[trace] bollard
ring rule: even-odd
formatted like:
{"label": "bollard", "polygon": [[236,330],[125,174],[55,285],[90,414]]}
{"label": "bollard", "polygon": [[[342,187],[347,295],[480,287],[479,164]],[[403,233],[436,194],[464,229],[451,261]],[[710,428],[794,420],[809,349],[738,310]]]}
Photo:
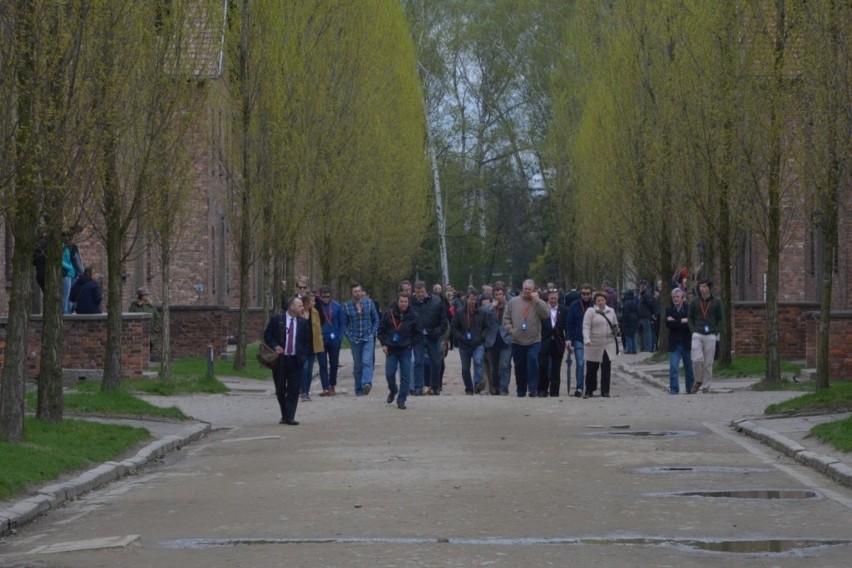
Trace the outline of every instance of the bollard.
{"label": "bollard", "polygon": [[210,379],[214,378],[214,359],[213,357],[214,349],[212,345],[208,345],[207,356],[207,378]]}

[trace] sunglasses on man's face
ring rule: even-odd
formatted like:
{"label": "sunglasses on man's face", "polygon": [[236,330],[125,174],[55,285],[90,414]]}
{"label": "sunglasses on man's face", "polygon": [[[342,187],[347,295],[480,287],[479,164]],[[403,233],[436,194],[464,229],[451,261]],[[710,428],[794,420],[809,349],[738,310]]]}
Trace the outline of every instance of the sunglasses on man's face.
{"label": "sunglasses on man's face", "polygon": [[307,286],[297,286],[298,289],[307,289]]}

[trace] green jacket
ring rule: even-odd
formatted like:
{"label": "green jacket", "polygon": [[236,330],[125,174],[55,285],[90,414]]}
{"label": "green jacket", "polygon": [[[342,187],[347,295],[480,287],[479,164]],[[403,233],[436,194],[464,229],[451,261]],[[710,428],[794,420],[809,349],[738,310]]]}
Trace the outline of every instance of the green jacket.
{"label": "green jacket", "polygon": [[689,304],[688,313],[688,324],[691,332],[705,335],[710,334],[720,334],[724,325],[724,317],[721,300],[711,294],[709,300],[705,301],[699,296],[692,299]]}
{"label": "green jacket", "polygon": [[129,312],[136,313],[150,313],[152,316],[152,321],[150,333],[151,341],[154,342],[159,338],[162,328],[162,317],[158,308],[149,302],[145,303],[141,302],[137,299],[132,302],[129,309]]}

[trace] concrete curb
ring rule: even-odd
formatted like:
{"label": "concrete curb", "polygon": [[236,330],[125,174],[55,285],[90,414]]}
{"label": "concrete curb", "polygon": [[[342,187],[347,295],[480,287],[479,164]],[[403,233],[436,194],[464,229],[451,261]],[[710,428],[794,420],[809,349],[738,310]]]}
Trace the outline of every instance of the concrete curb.
{"label": "concrete curb", "polygon": [[89,491],[133,473],[146,464],[207,435],[212,430],[209,423],[198,422],[187,426],[179,434],[167,436],[154,441],[138,451],[136,455],[120,462],[107,462],[87,471],[68,481],[45,486],[38,490],[35,495],[26,498],[7,509],[0,509],[0,537],[14,529],[30,522],[39,516],[69,500],[74,499]]}
{"label": "concrete curb", "polygon": [[760,441],[805,465],[823,474],[842,485],[852,488],[852,469],[835,458],[809,451],[798,443],[785,437],[774,431],[758,426],[749,419],[731,421],[731,425],[733,429]]}

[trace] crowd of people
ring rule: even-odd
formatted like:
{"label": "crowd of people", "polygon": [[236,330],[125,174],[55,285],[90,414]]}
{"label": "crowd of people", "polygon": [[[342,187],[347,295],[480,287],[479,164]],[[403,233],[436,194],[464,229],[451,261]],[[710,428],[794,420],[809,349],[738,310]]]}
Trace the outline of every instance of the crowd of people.
{"label": "crowd of people", "polygon": [[[341,345],[346,337],[352,351],[355,396],[368,396],[372,390],[376,340],[385,356],[385,377],[388,387],[387,403],[406,410],[409,396],[439,396],[443,390],[444,359],[452,349],[459,353],[465,395],[485,394],[508,396],[514,366],[516,397],[556,397],[562,392],[562,363],[566,364],[565,394],[571,395],[573,365],[575,398],[610,397],[612,362],[621,352],[655,351],[660,323],[660,287],[641,279],[637,289],[618,294],[606,280],[597,292],[587,283],[563,293],[550,283],[539,290],[533,280],[525,280],[516,294],[499,281],[457,294],[453,287],[436,284],[429,290],[425,282],[401,282],[396,296],[383,311],[365,292],[360,282],[350,285],[351,298],[343,303],[333,299],[330,286],[311,293],[307,279],[298,279],[295,294],[281,296],[286,312],[271,317],[264,334],[264,341],[281,355],[273,375],[282,415],[281,423],[295,425],[297,401],[310,401],[314,364],[318,362],[322,397],[335,396]],[[713,354],[723,320],[720,301],[710,293],[711,282],[701,281],[696,296],[687,304],[686,280],[673,279],[672,304],[662,317],[669,331],[670,393],[679,394],[679,366],[685,367],[685,393],[708,392],[712,376]]]}

